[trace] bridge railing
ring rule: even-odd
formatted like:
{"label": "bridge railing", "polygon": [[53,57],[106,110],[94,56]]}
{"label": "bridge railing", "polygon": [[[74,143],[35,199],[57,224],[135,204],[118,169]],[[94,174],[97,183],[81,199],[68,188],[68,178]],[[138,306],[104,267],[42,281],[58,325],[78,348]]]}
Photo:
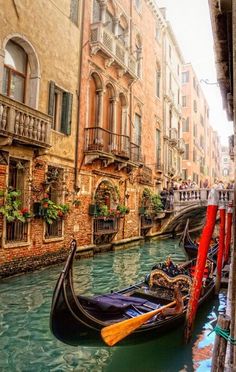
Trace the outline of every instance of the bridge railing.
{"label": "bridge railing", "polygon": [[[193,189],[175,190],[174,193],[174,206],[181,206],[181,205],[186,207],[189,204],[198,204],[202,205],[207,204],[208,198],[211,189],[207,189],[203,188],[205,189]],[[232,189],[223,189],[221,190],[217,190],[218,193],[219,191],[219,200],[222,201],[226,202],[233,201],[234,197],[234,190]]]}

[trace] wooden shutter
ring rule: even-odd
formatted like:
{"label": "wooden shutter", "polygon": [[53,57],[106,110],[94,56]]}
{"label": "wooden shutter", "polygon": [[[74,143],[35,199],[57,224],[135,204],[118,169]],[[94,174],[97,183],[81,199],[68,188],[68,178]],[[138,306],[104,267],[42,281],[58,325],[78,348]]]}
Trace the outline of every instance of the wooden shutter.
{"label": "wooden shutter", "polygon": [[61,132],[67,135],[70,135],[71,133],[71,125],[72,107],[73,94],[67,92],[63,92],[62,105],[61,125]]}
{"label": "wooden shutter", "polygon": [[55,91],[55,83],[52,81],[50,81],[49,84],[49,92],[48,109],[48,114],[52,116],[54,115],[54,107]]}

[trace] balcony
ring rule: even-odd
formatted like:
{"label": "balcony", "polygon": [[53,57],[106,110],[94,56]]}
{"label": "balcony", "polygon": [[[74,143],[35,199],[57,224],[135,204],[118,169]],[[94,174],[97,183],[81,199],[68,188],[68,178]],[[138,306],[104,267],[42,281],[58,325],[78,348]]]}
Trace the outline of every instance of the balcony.
{"label": "balcony", "polygon": [[46,148],[50,147],[50,135],[52,123],[52,118],[49,116],[43,113],[14,100],[6,96],[0,94],[0,136],[3,137],[8,138],[10,143],[12,141],[42,148]]}
{"label": "balcony", "polygon": [[169,131],[169,141],[171,145],[176,146],[178,142],[178,136],[177,129],[175,128],[170,128]]}
{"label": "balcony", "polygon": [[121,162],[124,164],[129,163],[142,163],[143,159],[141,155],[139,146],[131,142],[129,136],[117,134],[105,129],[98,127],[85,128],[85,152],[87,157],[86,162],[89,163],[99,158],[106,158],[111,162]]}
{"label": "balcony", "polygon": [[230,135],[232,136],[229,136],[229,155],[231,160],[234,161],[234,135]]}
{"label": "balcony", "polygon": [[98,23],[91,24],[91,37],[90,39],[91,53],[95,55],[99,52],[106,60],[106,67],[113,65],[118,68],[120,75],[126,74],[131,80],[137,79],[136,70],[136,60],[130,53],[129,49],[112,33],[100,22]]}
{"label": "balcony", "polygon": [[140,184],[151,185],[149,186],[153,185],[152,176],[152,169],[144,165],[142,168],[139,168],[139,172],[137,178],[137,179]]}
{"label": "balcony", "polygon": [[111,242],[118,231],[118,218],[116,217],[96,217],[94,220],[94,243],[98,245],[102,244],[109,243]]}
{"label": "balcony", "polygon": [[185,151],[185,143],[183,138],[179,138],[178,141],[177,147],[180,154],[183,154]]}

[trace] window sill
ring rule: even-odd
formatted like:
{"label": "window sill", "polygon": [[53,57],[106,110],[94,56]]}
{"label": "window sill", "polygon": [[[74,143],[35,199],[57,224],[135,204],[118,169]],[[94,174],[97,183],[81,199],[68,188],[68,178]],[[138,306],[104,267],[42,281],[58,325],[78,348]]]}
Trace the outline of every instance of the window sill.
{"label": "window sill", "polygon": [[49,238],[51,237],[47,238],[44,237],[43,240],[44,243],[49,243],[53,242],[62,241],[64,240],[64,236],[60,237],[55,237]]}
{"label": "window sill", "polygon": [[9,249],[14,248],[25,247],[29,247],[31,243],[30,241],[25,242],[21,242],[17,241],[18,242],[11,243],[7,243],[3,242],[3,248]]}
{"label": "window sill", "polygon": [[56,134],[59,135],[60,135],[64,137],[68,137],[68,135],[62,132],[58,131],[54,129],[51,129],[51,132]]}

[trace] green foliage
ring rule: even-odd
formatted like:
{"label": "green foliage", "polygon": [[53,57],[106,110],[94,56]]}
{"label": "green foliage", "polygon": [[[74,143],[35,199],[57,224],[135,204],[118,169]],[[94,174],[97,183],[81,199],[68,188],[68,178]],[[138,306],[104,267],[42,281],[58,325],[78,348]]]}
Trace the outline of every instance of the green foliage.
{"label": "green foliage", "polygon": [[125,215],[125,214],[129,213],[130,210],[127,206],[120,204],[117,206],[117,211],[120,212],[121,215]]}
{"label": "green foliage", "polygon": [[105,217],[109,216],[110,213],[109,212],[108,206],[106,205],[103,205],[99,206],[98,210],[98,214],[99,216],[103,216]]}
{"label": "green foliage", "polygon": [[[147,207],[147,209],[150,209],[156,214],[162,211],[163,211],[163,205],[161,201],[160,195],[152,192],[149,188],[144,188],[142,196],[142,207]],[[146,210],[145,214],[148,214],[148,210]]]}
{"label": "green foliage", "polygon": [[[21,192],[17,190],[9,190],[6,194],[5,199],[5,203],[0,208],[0,213],[5,217],[8,222],[13,222],[16,220],[18,220],[24,223],[26,222],[28,218],[33,217],[27,207],[22,209],[21,208],[22,203],[20,199]],[[0,192],[0,196],[3,197],[5,192],[1,190]]]}
{"label": "green foliage", "polygon": [[69,211],[69,206],[66,204],[57,204],[48,198],[45,198],[41,200],[42,208],[42,215],[47,224],[51,224],[55,221],[59,219],[64,217]]}
{"label": "green foliage", "polygon": [[155,213],[159,213],[159,212],[163,211],[163,205],[161,200],[160,195],[156,194],[152,194],[151,198],[151,202],[152,208]]}

